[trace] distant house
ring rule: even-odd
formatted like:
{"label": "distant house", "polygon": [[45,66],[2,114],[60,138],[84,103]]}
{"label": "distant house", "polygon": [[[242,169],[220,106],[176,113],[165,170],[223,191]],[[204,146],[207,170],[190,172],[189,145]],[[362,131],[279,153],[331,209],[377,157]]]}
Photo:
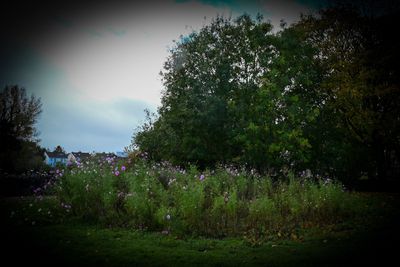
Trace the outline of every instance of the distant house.
{"label": "distant house", "polygon": [[68,156],[66,153],[62,152],[47,152],[46,150],[45,155],[45,163],[50,166],[54,167],[58,164],[66,165],[68,160]]}
{"label": "distant house", "polygon": [[82,162],[90,159],[91,155],[91,154],[86,152],[82,152],[78,151],[80,152],[72,152],[68,154],[68,161],[69,163],[78,162]]}
{"label": "distant house", "polygon": [[113,153],[108,153],[102,152],[100,153],[95,153],[95,157],[102,160],[109,158],[116,158],[116,155]]}
{"label": "distant house", "polygon": [[116,152],[116,156],[119,158],[127,158],[128,157],[128,153],[124,152]]}

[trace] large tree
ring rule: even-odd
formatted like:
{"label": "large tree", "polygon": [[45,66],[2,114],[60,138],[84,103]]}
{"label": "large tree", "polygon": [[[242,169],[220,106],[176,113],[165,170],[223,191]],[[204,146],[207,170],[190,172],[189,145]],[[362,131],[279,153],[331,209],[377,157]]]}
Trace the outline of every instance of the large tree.
{"label": "large tree", "polygon": [[[162,99],[162,105],[159,111],[159,118],[147,128],[137,134],[135,140],[141,149],[149,152],[150,156],[158,159],[162,158],[167,159],[179,164],[190,162],[203,166],[207,166],[230,159],[241,153],[238,147],[234,145],[237,130],[244,122],[242,118],[238,118],[236,114],[245,114],[252,99],[251,92],[257,90],[261,83],[262,74],[266,71],[268,60],[266,55],[270,53],[271,33],[271,25],[260,21],[254,22],[247,16],[242,16],[233,22],[220,17],[216,18],[212,24],[203,28],[200,32],[192,34],[181,39],[173,50],[164,67],[163,76],[165,89]],[[230,108],[235,103],[235,109]]]}
{"label": "large tree", "polygon": [[2,169],[15,170],[17,166],[17,162],[21,163],[22,152],[27,151],[31,151],[33,146],[35,151],[38,150],[36,143],[37,143],[37,133],[35,128],[35,124],[40,113],[41,113],[41,100],[33,96],[28,97],[24,88],[21,88],[16,85],[14,86],[6,86],[0,93],[0,130],[1,140],[0,161]]}
{"label": "large tree", "polygon": [[271,25],[259,19],[255,21],[248,16],[241,16],[234,21],[218,18],[210,25],[179,41],[165,64],[163,75],[165,88],[159,113],[138,131],[133,141],[140,149],[149,153],[150,158],[157,160],[166,159],[178,164],[194,163],[202,167],[212,166],[219,162],[237,163],[255,168],[262,172],[275,172],[286,167],[299,170],[308,168],[318,173],[331,175],[345,179],[355,179],[365,174],[383,179],[389,174],[395,176],[393,166],[399,165],[400,124],[399,62],[398,41],[390,38],[391,28],[397,18],[395,14],[381,11],[374,15],[357,6],[342,5],[322,10],[319,15],[303,16],[300,22],[273,34]]}
{"label": "large tree", "polygon": [[[306,41],[319,50],[317,60],[324,69],[325,76],[321,89],[328,97],[327,102],[330,106],[331,117],[339,118],[337,125],[345,136],[341,138],[343,142],[352,142],[351,146],[346,148],[347,155],[351,155],[362,159],[355,167],[368,173],[370,177],[379,177],[384,180],[393,168],[393,164],[398,164],[400,160],[399,146],[400,142],[400,111],[399,64],[399,40],[392,37],[391,29],[398,19],[398,8],[373,10],[364,4],[352,5],[347,4],[323,10],[319,17],[311,16],[305,17],[297,27],[303,27],[307,36]],[[351,151],[356,152],[356,156]],[[349,161],[354,163],[354,159]]]}
{"label": "large tree", "polygon": [[205,167],[225,162],[242,164],[263,171],[277,170],[284,165],[291,167],[300,166],[308,160],[310,144],[304,134],[305,126],[313,121],[318,114],[318,107],[315,103],[315,90],[311,87],[312,81],[319,78],[312,72],[313,66],[309,61],[313,54],[313,50],[300,42],[296,32],[288,31],[281,35],[272,34],[270,23],[263,22],[261,16],[255,21],[245,14],[233,21],[219,17],[210,25],[178,42],[164,66],[163,76],[165,89],[157,119],[147,124],[136,134],[134,142],[154,159],[166,159],[178,164],[193,163]]}

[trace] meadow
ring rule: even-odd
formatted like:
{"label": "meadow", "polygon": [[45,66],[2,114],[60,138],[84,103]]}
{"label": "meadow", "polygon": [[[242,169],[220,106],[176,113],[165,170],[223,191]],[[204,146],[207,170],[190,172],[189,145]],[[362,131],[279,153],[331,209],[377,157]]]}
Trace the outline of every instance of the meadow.
{"label": "meadow", "polygon": [[71,265],[120,266],[134,265],[147,266],[205,265],[220,266],[234,266],[240,264],[278,266],[335,266],[350,263],[354,265],[381,263],[394,257],[398,233],[395,223],[399,215],[397,194],[352,192],[339,183],[323,177],[314,177],[308,173],[295,174],[288,172],[286,177],[278,179],[259,175],[255,171],[235,168],[231,166],[221,166],[213,170],[201,171],[194,167],[185,170],[166,163],[153,164],[145,160],[129,161],[119,161],[113,158],[105,158],[79,163],[55,171],[55,177],[34,190],[34,196],[3,198],[1,202],[4,218],[3,236],[9,245],[4,251],[4,256],[17,255],[27,255],[27,257],[12,257],[17,262],[53,263]]}
{"label": "meadow", "polygon": [[[289,6],[310,5],[310,14],[276,24],[270,21],[274,4],[266,12],[265,16],[245,13],[236,17],[217,15],[195,29],[189,23],[178,39],[168,45],[144,34],[146,42],[130,42],[143,34],[129,34],[115,42],[99,32],[94,44],[102,46],[97,60],[95,45],[81,45],[82,30],[76,40],[58,31],[82,28],[80,24],[59,28],[55,36],[38,22],[27,22],[36,47],[41,37],[46,37],[41,49],[53,44],[50,55],[58,55],[52,64],[57,71],[34,71],[27,76],[33,83],[13,77],[12,82],[20,82],[29,87],[29,91],[17,84],[6,85],[0,93],[0,163],[1,259],[13,265],[122,266],[235,266],[239,265],[292,266],[379,266],[398,261],[399,219],[400,136],[399,45],[392,31],[398,20],[398,5],[384,0],[376,6],[368,1],[343,1],[321,4],[318,11],[314,1],[298,1]],[[120,150],[127,125],[138,125],[127,148],[129,158],[95,156],[63,166],[49,167],[74,158],[60,145],[54,148],[56,158],[49,157],[50,149],[41,147],[37,125],[50,125],[42,144],[48,146],[63,141],[67,149]],[[97,21],[110,23],[95,7],[74,14],[65,9],[65,18],[78,19],[81,14],[94,30]],[[163,48],[162,57],[156,60],[162,83],[152,89],[154,77],[139,73],[152,73],[149,55],[159,57],[155,47]],[[153,10],[145,16],[140,8],[140,16],[132,16],[135,30],[156,21]],[[47,99],[43,123],[36,124],[42,109],[41,99]],[[170,36],[168,24],[162,18],[161,35]],[[145,122],[138,124],[138,110],[145,106]],[[10,49],[28,32],[18,30]],[[10,22],[23,19],[19,5]],[[134,80],[124,89],[124,73]],[[228,7],[244,1],[219,1]],[[189,1],[208,6],[217,1]],[[147,59],[143,60],[128,51],[138,51]],[[87,54],[85,64],[73,60]],[[157,36],[157,27],[151,27],[150,35]],[[128,39],[129,50],[119,48]],[[124,60],[133,60],[138,67],[133,67]],[[127,12],[112,15],[119,20]],[[33,17],[44,18],[28,8]],[[113,60],[120,50],[122,60]],[[39,97],[29,96],[27,92],[37,92]],[[265,8],[264,1],[252,1]],[[179,30],[183,20],[172,27]],[[60,43],[58,36],[69,37]],[[92,85],[87,70],[94,76]],[[73,105],[64,110],[65,103]],[[80,50],[89,47],[90,53]],[[152,98],[159,94],[159,102]],[[146,18],[142,24],[137,18]]]}
{"label": "meadow", "polygon": [[140,159],[133,164],[118,162],[113,157],[80,163],[61,171],[56,171],[58,178],[52,186],[61,207],[75,216],[86,221],[114,227],[125,227],[142,230],[157,231],[181,236],[190,235],[210,237],[232,237],[241,236],[255,242],[261,242],[283,236],[288,237],[295,237],[297,228],[305,228],[315,225],[325,225],[342,221],[361,213],[366,212],[363,203],[357,195],[347,192],[341,184],[324,177],[315,177],[304,172],[298,177],[288,171],[286,177],[275,179],[257,174],[255,170],[243,170],[230,166],[220,167],[213,170],[200,171],[195,167],[183,169],[164,163],[152,164]]}

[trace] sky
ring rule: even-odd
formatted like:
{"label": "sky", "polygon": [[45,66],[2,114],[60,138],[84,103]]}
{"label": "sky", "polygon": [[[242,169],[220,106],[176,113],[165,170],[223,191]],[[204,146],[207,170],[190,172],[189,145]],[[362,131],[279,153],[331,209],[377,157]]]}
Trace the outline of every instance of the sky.
{"label": "sky", "polygon": [[289,24],[298,20],[301,13],[309,13],[321,7],[321,1],[304,0],[290,1],[264,0],[209,0],[119,1],[95,1],[82,3],[65,0],[39,6],[31,1],[14,0],[3,3],[0,31],[2,38],[0,46],[0,85],[2,90],[5,86],[15,84],[25,88],[28,94],[40,98],[43,105],[36,127],[38,131],[41,146],[50,149],[60,145],[67,151],[106,152],[123,151],[124,147],[130,144],[133,133],[145,120],[145,109],[155,112],[160,105],[161,93],[163,87],[160,73],[173,45],[173,41],[194,31],[198,31],[218,15],[237,17],[244,13],[254,16],[259,13],[279,29],[280,20],[284,19]]}

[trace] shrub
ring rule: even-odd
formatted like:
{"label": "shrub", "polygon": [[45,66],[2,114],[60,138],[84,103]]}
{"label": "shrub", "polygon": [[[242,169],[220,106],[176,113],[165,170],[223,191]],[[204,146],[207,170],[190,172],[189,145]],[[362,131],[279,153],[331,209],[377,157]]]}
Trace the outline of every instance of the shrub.
{"label": "shrub", "polygon": [[83,219],[108,225],[127,226],[138,229],[161,230],[180,235],[192,234],[217,237],[250,235],[255,240],[262,240],[292,233],[295,229],[309,225],[320,225],[333,223],[355,214],[358,201],[354,196],[344,190],[340,184],[326,179],[299,178],[289,173],[286,180],[274,181],[269,177],[221,167],[214,170],[199,171],[194,166],[184,170],[175,168],[165,163],[152,165],[144,161],[139,161],[127,168],[114,161],[106,160],[104,161],[90,162],[70,167],[57,182],[57,191],[59,202],[70,207],[74,215]]}

